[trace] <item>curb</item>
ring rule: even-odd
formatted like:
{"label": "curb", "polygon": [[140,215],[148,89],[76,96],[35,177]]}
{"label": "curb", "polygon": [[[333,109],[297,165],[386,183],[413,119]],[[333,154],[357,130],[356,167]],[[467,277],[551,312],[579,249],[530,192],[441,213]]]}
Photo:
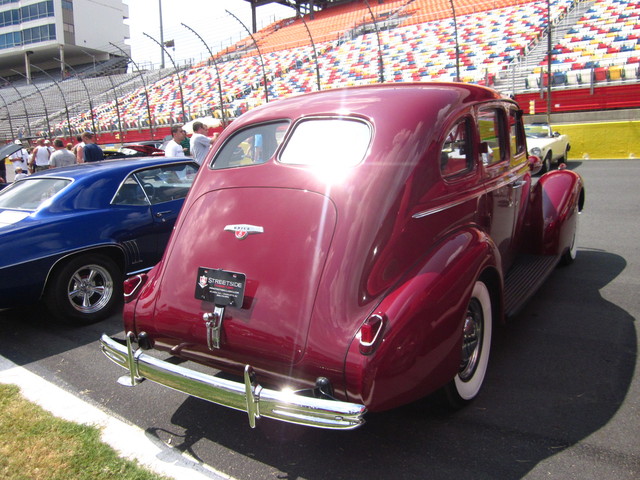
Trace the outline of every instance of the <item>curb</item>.
{"label": "curb", "polygon": [[171,477],[177,480],[233,480],[233,478],[199,462],[194,459],[171,448],[157,439],[147,434],[141,428],[126,423],[109,415],[103,411],[5,358],[0,355],[0,383],[14,384],[20,387],[22,396],[58,417],[70,421],[100,428],[102,441],[114,448],[121,456],[130,459],[135,459],[143,466],[159,474]]}

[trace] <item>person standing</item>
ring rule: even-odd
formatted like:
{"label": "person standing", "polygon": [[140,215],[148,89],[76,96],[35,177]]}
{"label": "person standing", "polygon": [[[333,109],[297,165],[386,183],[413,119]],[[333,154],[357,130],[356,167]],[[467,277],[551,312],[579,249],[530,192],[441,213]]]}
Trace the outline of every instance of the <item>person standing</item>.
{"label": "person standing", "polygon": [[83,163],[84,161],[84,155],[83,150],[85,145],[80,134],[76,137],[77,143],[73,148],[73,152],[76,157],[77,164],[78,163]]}
{"label": "person standing", "polygon": [[49,163],[49,168],[54,168],[72,165],[76,163],[76,158],[73,153],[66,149],[64,142],[60,139],[55,139],[53,144],[54,146],[54,151],[51,155]]}
{"label": "person standing", "polygon": [[197,121],[193,123],[193,134],[190,140],[190,147],[191,153],[196,162],[201,165],[211,146],[215,141],[216,137],[207,137],[206,134],[209,128],[201,122]]}
{"label": "person standing", "polygon": [[[14,169],[21,168],[23,172],[27,172],[28,165],[29,161],[29,155],[26,149],[23,146],[21,149],[15,152],[9,157],[11,162],[13,162]],[[22,146],[22,142],[19,140],[15,140],[14,144]]]}
{"label": "person standing", "polygon": [[85,145],[83,149],[84,159],[84,163],[95,162],[100,161],[104,159],[104,155],[101,148],[96,144],[95,145],[94,134],[91,132],[84,132],[82,135],[82,140],[84,141]]}
{"label": "person standing", "polygon": [[165,156],[170,157],[186,157],[181,143],[186,137],[186,133],[181,125],[173,125],[171,128],[172,140],[169,141],[165,148]]}
{"label": "person standing", "polygon": [[48,169],[49,167],[49,163],[50,153],[49,149],[45,146],[43,137],[37,140],[37,145],[33,150],[30,164],[32,173]]}

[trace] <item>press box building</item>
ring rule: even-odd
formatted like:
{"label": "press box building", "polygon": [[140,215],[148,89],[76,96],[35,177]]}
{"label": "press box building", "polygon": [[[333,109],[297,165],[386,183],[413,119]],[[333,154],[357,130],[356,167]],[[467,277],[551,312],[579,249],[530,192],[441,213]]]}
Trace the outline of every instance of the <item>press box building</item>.
{"label": "press box building", "polygon": [[64,76],[65,64],[72,67],[77,65],[106,62],[114,56],[112,52],[117,50],[109,44],[114,43],[130,55],[130,48],[124,43],[129,37],[129,26],[123,22],[128,16],[128,6],[121,0],[0,0],[0,75],[5,76],[15,75],[14,70],[20,71],[30,78],[32,63],[47,70],[59,69]]}

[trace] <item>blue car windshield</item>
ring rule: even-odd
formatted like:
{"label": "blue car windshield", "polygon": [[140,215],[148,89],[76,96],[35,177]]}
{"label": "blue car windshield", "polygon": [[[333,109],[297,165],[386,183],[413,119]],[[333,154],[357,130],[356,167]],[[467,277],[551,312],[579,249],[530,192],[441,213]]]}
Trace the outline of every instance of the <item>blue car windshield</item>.
{"label": "blue car windshield", "polygon": [[52,178],[35,178],[33,179],[27,179],[17,182],[0,192],[0,208],[23,210],[36,210],[44,203],[72,182],[68,179]]}

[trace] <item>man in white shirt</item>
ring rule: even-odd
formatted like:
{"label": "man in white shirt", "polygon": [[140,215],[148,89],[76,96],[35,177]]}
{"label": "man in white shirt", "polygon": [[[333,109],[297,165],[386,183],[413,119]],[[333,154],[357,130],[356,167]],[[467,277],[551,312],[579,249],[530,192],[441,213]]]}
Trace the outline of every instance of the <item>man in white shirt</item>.
{"label": "man in white shirt", "polygon": [[[27,150],[25,148],[21,148],[21,149],[17,151],[10,156],[10,161],[13,163],[14,169],[21,168],[23,172],[26,172],[28,167],[29,157]],[[19,140],[15,140],[15,145],[22,145],[22,142]]]}
{"label": "man in white shirt", "polygon": [[193,132],[194,132],[190,140],[190,150],[193,157],[198,164],[201,165],[216,137],[207,137],[208,127],[201,122],[197,121],[192,124]]}
{"label": "man in white shirt", "polygon": [[171,128],[172,140],[168,142],[165,148],[165,157],[186,157],[181,143],[186,137],[186,133],[181,125],[173,125]]}
{"label": "man in white shirt", "polygon": [[45,145],[43,138],[38,138],[37,144],[32,153],[30,164],[34,173],[39,171],[49,169],[49,163],[50,151]]}

